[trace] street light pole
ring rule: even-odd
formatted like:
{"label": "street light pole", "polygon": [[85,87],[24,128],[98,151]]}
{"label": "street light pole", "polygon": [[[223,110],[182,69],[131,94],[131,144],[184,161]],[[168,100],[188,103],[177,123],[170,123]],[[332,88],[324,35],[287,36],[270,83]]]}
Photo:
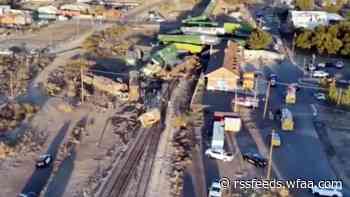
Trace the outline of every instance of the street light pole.
{"label": "street light pole", "polygon": [[237,101],[237,86],[235,89],[235,96],[234,100],[235,98],[234,108],[234,112],[237,112],[238,108]]}
{"label": "street light pole", "polygon": [[276,129],[272,129],[271,139],[269,140],[271,140],[270,143],[270,147],[269,158],[268,163],[267,176],[267,180],[270,180],[271,175],[272,161],[273,146],[272,139],[273,141],[273,137],[275,130]]}
{"label": "street light pole", "polygon": [[81,85],[81,104],[85,103],[84,102],[84,94],[83,79],[83,65],[80,65],[80,71]]}
{"label": "street light pole", "polygon": [[265,99],[265,104],[263,116],[263,119],[265,119],[267,111],[268,105],[270,94],[271,83],[269,80]]}

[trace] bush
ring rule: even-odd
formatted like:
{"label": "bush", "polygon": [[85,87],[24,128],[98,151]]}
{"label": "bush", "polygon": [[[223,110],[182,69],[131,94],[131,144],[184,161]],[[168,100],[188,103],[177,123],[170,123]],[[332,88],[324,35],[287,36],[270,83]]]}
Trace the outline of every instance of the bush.
{"label": "bush", "polygon": [[272,36],[267,32],[259,29],[255,29],[251,34],[249,38],[247,43],[249,48],[252,49],[266,49],[271,44],[272,40]]}
{"label": "bush", "polygon": [[315,3],[314,0],[296,0],[296,7],[300,10],[313,10],[314,8]]}

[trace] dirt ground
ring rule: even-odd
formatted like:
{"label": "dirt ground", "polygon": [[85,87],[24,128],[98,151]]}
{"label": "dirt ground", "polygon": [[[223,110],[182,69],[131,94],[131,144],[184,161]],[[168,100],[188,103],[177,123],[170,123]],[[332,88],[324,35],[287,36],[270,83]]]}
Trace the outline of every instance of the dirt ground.
{"label": "dirt ground", "polygon": [[6,48],[5,46],[9,47],[19,45],[22,43],[26,43],[30,47],[36,48],[43,47],[47,47],[48,45],[57,44],[60,42],[67,41],[70,39],[72,40],[78,36],[91,30],[92,27],[96,27],[101,25],[92,23],[89,21],[83,21],[71,20],[69,21],[57,22],[46,27],[41,28],[39,31],[33,32],[23,32],[25,33],[18,32],[9,36],[5,37],[0,37],[0,43],[2,48]]}
{"label": "dirt ground", "polygon": [[318,120],[320,125],[325,129],[318,129],[321,140],[325,144],[326,152],[330,158],[331,163],[333,167],[338,174],[348,187],[350,184],[350,157],[349,159],[350,151],[350,112],[341,111],[330,108],[331,107],[318,106]]}

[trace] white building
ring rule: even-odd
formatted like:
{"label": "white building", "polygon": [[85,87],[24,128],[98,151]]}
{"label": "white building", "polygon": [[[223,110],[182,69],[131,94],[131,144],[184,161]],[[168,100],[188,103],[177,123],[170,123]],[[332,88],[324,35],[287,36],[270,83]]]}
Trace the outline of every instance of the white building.
{"label": "white building", "polygon": [[338,14],[330,13],[322,11],[290,11],[289,14],[289,20],[295,28],[301,28],[312,29],[318,26],[323,25],[329,25],[330,22],[339,21],[344,20],[344,18]]}
{"label": "white building", "polygon": [[36,10],[40,13],[49,14],[56,15],[58,13],[58,9],[56,7],[52,6],[43,6],[45,7],[40,7]]}
{"label": "white building", "polygon": [[0,15],[3,15],[11,10],[11,7],[8,5],[0,5]]}
{"label": "white building", "polygon": [[211,148],[215,150],[223,150],[224,146],[224,126],[223,122],[215,121],[213,125],[213,135],[211,143]]}

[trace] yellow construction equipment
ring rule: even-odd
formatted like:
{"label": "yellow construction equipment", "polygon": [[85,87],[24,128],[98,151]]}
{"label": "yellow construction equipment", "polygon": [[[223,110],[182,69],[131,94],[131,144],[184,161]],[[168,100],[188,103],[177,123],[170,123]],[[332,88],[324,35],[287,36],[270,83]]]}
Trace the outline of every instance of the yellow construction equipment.
{"label": "yellow construction equipment", "polygon": [[142,127],[146,128],[150,128],[152,126],[156,123],[160,121],[160,113],[159,109],[155,108],[154,108],[143,114],[138,118],[142,125]]}
{"label": "yellow construction equipment", "polygon": [[286,101],[286,104],[295,104],[296,100],[296,87],[293,85],[289,85],[287,90],[286,99],[285,97]]}
{"label": "yellow construction equipment", "polygon": [[294,123],[292,113],[287,108],[283,108],[281,111],[281,124],[282,130],[289,131],[295,130],[294,129]]}

